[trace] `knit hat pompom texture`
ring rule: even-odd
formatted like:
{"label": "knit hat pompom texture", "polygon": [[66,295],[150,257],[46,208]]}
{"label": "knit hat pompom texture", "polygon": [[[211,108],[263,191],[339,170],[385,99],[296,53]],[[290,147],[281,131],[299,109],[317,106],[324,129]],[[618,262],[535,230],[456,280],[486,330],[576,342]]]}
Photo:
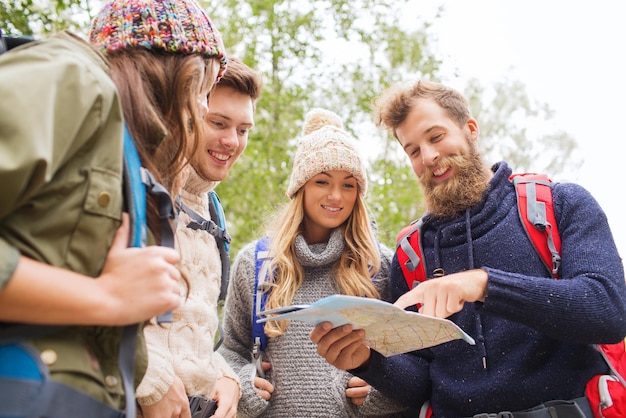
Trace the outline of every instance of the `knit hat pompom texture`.
{"label": "knit hat pompom texture", "polygon": [[319,108],[315,108],[307,113],[302,131],[303,136],[299,140],[297,149],[294,158],[294,164],[287,192],[287,197],[292,198],[307,181],[319,173],[335,170],[341,170],[349,172],[356,178],[360,195],[365,196],[367,189],[366,171],[363,160],[358,150],[357,143],[348,133],[343,130],[343,124],[339,116],[331,111]]}
{"label": "knit hat pompom texture", "polygon": [[139,47],[183,54],[201,54],[211,57],[217,57],[220,61],[220,68],[218,79],[222,77],[227,65],[227,60],[221,35],[200,5],[194,0],[112,0],[107,2],[92,23],[89,37],[92,44],[105,52],[126,48],[135,48]]}

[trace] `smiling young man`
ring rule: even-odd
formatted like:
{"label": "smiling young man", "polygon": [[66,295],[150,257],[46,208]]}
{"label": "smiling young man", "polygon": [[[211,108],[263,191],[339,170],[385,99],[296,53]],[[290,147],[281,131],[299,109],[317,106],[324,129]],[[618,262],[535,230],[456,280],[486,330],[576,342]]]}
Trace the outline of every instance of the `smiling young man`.
{"label": "smiling young man", "polygon": [[349,326],[332,329],[328,323],[318,325],[310,335],[320,355],[338,368],[350,370],[385,394],[411,407],[417,417],[423,404],[430,401],[433,417],[505,416],[510,417],[592,417],[591,408],[585,396],[586,383],[596,376],[608,373],[608,367],[593,345],[620,342],[626,334],[626,287],[622,262],[615,246],[604,212],[588,191],[573,183],[556,183],[551,187],[557,226],[562,241],[560,279],[554,279],[538,255],[519,218],[515,188],[509,177],[513,172],[504,161],[489,167],[483,162],[477,147],[479,124],[472,118],[465,98],[458,92],[437,83],[421,81],[409,87],[392,87],[381,95],[377,104],[377,121],[394,135],[408,156],[425,196],[427,212],[421,219],[420,241],[427,280],[409,290],[396,256],[392,262],[390,279],[392,298],[401,309],[421,304],[420,313],[451,319],[477,341],[474,346],[458,340],[430,348],[387,358],[364,345],[362,331],[352,331]]}
{"label": "smiling young man", "polygon": [[[145,328],[150,358],[147,374],[136,392],[144,418],[168,416],[190,416],[187,396],[200,395],[217,401],[217,416],[234,418],[240,394],[239,379],[219,353],[213,351],[214,340],[218,327],[217,303],[220,292],[222,268],[219,250],[214,236],[206,230],[187,228],[192,219],[183,209],[179,215],[176,236],[181,255],[181,270],[187,282],[181,280],[181,293],[188,295],[184,302],[174,313],[174,322],[167,326],[151,324]],[[188,177],[181,193],[182,207],[190,209],[206,219],[211,219],[209,211],[209,192],[228,176],[230,170],[247,146],[248,134],[254,123],[255,104],[262,91],[262,80],[260,75],[237,59],[230,57],[228,71],[210,93],[203,137],[196,153],[191,157]]]}

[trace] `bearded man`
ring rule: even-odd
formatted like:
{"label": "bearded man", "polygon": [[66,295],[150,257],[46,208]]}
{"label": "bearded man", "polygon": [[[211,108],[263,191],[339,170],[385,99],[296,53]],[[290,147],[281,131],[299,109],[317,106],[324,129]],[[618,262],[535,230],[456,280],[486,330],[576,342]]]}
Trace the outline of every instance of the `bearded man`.
{"label": "bearded man", "polygon": [[556,226],[561,238],[560,280],[555,280],[542,262],[519,217],[515,187],[509,178],[513,170],[503,161],[490,167],[484,163],[477,146],[479,128],[469,109],[467,101],[459,92],[437,83],[420,81],[410,87],[394,86],[385,91],[377,101],[376,122],[390,131],[408,156],[424,194],[427,212],[421,219],[420,243],[427,279],[410,290],[396,256],[391,265],[391,292],[397,307],[406,308],[419,304],[421,313],[449,319],[475,338],[475,346],[457,340],[426,349],[387,358],[366,346],[363,331],[344,326],[333,329],[328,322],[313,328],[311,339],[329,363],[363,378],[382,393],[410,407],[414,417],[426,409],[421,407],[429,402],[432,417],[564,417],[571,418],[594,417],[586,395],[586,385],[594,376],[608,374],[608,366],[593,345],[620,342],[626,334],[626,286],[623,267],[604,212],[588,191],[573,183],[554,183],[552,189]]}

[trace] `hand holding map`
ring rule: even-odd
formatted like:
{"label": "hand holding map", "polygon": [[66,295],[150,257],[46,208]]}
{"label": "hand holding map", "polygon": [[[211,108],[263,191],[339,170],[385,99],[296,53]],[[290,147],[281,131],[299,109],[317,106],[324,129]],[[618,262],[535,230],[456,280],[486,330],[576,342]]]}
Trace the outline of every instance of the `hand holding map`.
{"label": "hand holding map", "polygon": [[460,328],[450,320],[423,315],[415,312],[403,310],[387,302],[375,299],[343,295],[332,295],[309,305],[294,305],[265,311],[258,313],[264,317],[256,322],[265,322],[271,320],[297,320],[307,322],[315,325],[327,321],[332,323],[334,327],[350,323],[354,329],[364,329],[366,334],[365,342],[368,346],[385,356],[390,356],[433,346],[460,338],[473,346],[475,341]]}

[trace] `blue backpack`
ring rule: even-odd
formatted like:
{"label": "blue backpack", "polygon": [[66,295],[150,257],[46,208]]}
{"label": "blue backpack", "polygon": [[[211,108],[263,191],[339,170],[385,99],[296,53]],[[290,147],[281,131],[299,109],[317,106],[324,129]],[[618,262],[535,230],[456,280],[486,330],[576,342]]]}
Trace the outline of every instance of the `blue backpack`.
{"label": "blue backpack", "polygon": [[269,270],[271,258],[269,255],[269,238],[265,237],[258,240],[255,247],[255,273],[254,294],[252,312],[252,334],[253,348],[252,352],[257,371],[260,377],[264,377],[264,371],[261,364],[261,356],[267,345],[267,337],[264,331],[264,323],[259,323],[256,321],[262,317],[258,314],[264,310],[266,302],[270,292],[271,286],[269,283],[270,279]]}

